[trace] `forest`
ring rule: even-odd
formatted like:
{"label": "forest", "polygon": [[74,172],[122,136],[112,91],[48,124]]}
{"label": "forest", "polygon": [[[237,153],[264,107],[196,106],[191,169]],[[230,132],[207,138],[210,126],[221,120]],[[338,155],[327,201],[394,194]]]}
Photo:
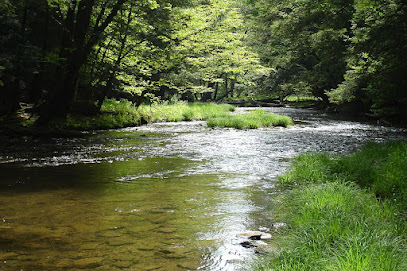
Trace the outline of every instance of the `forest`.
{"label": "forest", "polygon": [[364,0],[304,1],[284,0],[145,0],[138,1],[122,0],[1,0],[0,5],[0,117],[3,123],[23,112],[39,126],[44,125],[73,113],[85,115],[98,114],[106,99],[128,99],[134,106],[175,100],[198,101],[254,100],[263,97],[282,102],[289,96],[315,97],[321,106],[343,112],[359,113],[403,121],[407,115],[407,2],[403,0],[368,1]]}
{"label": "forest", "polygon": [[0,0],[0,270],[332,270],[407,270],[407,128],[407,0]]}

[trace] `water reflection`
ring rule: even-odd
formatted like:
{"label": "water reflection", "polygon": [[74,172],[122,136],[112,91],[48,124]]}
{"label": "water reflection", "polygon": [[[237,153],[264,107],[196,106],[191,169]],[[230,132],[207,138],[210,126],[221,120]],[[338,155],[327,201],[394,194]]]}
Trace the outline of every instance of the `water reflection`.
{"label": "water reflection", "polygon": [[242,247],[236,233],[270,226],[274,218],[269,212],[273,204],[274,180],[288,165],[289,159],[301,152],[312,150],[344,153],[355,149],[368,140],[380,141],[405,138],[406,130],[335,119],[311,110],[299,110],[283,108],[272,108],[278,113],[290,115],[304,123],[287,129],[236,130],[232,129],[207,129],[204,122],[164,123],[132,128],[92,133],[76,139],[48,138],[1,138],[0,147],[0,270],[208,270],[236,270],[254,255],[254,249]]}

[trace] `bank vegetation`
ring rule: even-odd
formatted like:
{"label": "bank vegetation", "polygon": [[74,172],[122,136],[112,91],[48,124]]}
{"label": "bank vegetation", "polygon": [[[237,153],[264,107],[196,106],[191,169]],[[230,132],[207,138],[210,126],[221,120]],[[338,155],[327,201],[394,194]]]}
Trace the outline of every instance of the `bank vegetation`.
{"label": "bank vegetation", "polygon": [[281,200],[275,210],[287,224],[286,229],[276,235],[277,249],[256,266],[255,270],[367,270],[407,270],[407,194],[407,142],[393,142],[385,144],[370,143],[353,154],[343,156],[323,153],[305,153],[296,158],[288,172],[279,178],[279,183],[284,190]]}

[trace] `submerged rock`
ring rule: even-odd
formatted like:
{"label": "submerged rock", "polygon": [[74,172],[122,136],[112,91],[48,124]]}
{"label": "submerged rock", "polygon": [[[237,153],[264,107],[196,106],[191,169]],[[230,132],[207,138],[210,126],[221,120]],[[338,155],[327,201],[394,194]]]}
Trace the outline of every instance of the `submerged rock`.
{"label": "submerged rock", "polygon": [[268,244],[260,240],[248,240],[240,243],[240,245],[241,245],[246,248],[258,248],[267,247],[268,245]]}
{"label": "submerged rock", "polygon": [[243,241],[245,242],[242,242],[239,244],[246,248],[254,248],[255,246],[252,242],[248,241]]}
{"label": "submerged rock", "polygon": [[272,238],[271,234],[262,232],[260,231],[249,231],[245,232],[239,233],[238,232],[237,237],[247,238],[251,240],[261,240],[270,239]]}
{"label": "submerged rock", "polygon": [[260,240],[270,239],[272,238],[271,234],[259,231],[248,231],[246,232],[238,233],[236,236],[245,240],[240,241],[240,245],[246,248],[253,248],[264,247],[268,244]]}

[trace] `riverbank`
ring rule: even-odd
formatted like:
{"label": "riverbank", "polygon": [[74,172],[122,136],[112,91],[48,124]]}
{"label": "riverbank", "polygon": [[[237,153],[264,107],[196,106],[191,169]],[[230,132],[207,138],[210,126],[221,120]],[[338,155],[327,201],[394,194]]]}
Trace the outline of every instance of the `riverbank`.
{"label": "riverbank", "polygon": [[180,121],[203,120],[213,117],[227,115],[229,112],[234,111],[234,107],[227,104],[203,103],[188,103],[184,102],[168,103],[159,103],[151,105],[142,105],[135,107],[130,101],[124,100],[117,101],[112,99],[106,99],[99,114],[93,116],[69,115],[66,122],[61,124],[63,128],[82,130],[109,129],[137,126],[144,124],[158,122],[175,122]]}
{"label": "riverbank", "polygon": [[[22,113],[11,122],[7,123],[2,122],[2,134],[36,134],[40,135],[48,133],[53,135],[58,134],[65,135],[76,134],[80,131],[111,129],[139,126],[147,123],[188,121],[197,120],[206,120],[209,127],[230,127],[240,129],[246,129],[276,126],[282,126],[286,127],[294,123],[289,117],[281,116],[274,114],[269,114],[264,111],[260,111],[250,114],[236,114],[232,116],[229,113],[235,110],[235,106],[228,104],[205,103],[199,102],[191,103],[183,102],[169,103],[167,102],[150,105],[142,105],[135,107],[130,101],[122,100],[106,99],[102,106],[100,112],[90,114],[78,113],[72,113],[67,116],[66,120],[53,121],[46,127],[35,127],[36,116],[33,117],[26,113]],[[83,110],[86,112],[92,110]]]}
{"label": "riverbank", "polygon": [[279,248],[257,265],[256,270],[407,270],[407,252],[406,245],[407,227],[406,223],[407,215],[407,144],[399,142],[384,144],[368,144],[356,153],[346,156],[312,153],[305,153],[296,158],[288,172],[279,179],[280,185],[286,189],[281,197],[281,201],[275,209],[287,224],[287,228],[275,236]]}

